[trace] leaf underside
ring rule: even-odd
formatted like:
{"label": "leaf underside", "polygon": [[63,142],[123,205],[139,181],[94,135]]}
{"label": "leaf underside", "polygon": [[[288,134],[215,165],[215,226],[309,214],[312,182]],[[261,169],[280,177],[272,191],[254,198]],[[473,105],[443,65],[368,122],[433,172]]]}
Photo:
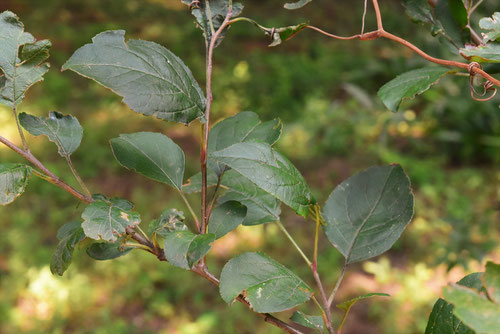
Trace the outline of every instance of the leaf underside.
{"label": "leaf underside", "polygon": [[29,178],[32,172],[32,167],[22,164],[4,163],[0,163],[0,205],[6,205],[11,203],[18,197],[23,193],[28,183]]}

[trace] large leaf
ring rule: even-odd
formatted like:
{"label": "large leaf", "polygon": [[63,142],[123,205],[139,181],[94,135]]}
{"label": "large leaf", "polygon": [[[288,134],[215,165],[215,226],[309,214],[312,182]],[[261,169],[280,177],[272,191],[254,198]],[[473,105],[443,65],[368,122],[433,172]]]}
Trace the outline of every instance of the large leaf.
{"label": "large leaf", "polygon": [[349,312],[352,307],[357,301],[373,297],[380,296],[390,296],[389,294],[383,293],[368,293],[354,298],[346,301],[340,304],[336,305],[337,307],[338,308],[344,311],[344,314],[338,329],[339,333],[346,319]]}
{"label": "large leaf", "polygon": [[403,4],[406,9],[406,13],[414,22],[419,23],[434,23],[434,19],[432,13],[432,8],[426,0],[403,0]]}
{"label": "large leaf", "polygon": [[448,69],[440,67],[429,67],[410,71],[400,75],[383,85],[378,91],[378,95],[388,109],[394,112],[396,112],[404,99],[409,99],[413,98],[417,95],[421,94],[427,90],[433,85],[437,83],[441,77],[448,73]]}
{"label": "large leaf", "polygon": [[474,46],[466,45],[465,48],[460,49],[460,54],[466,58],[471,61],[480,62],[492,62],[496,63],[500,62],[500,43],[493,42],[485,45],[479,46]]}
{"label": "large leaf", "polygon": [[227,201],[214,208],[210,216],[210,222],[208,226],[208,232],[216,234],[216,239],[218,239],[235,229],[242,223],[246,216],[247,208],[239,202],[235,201]]}
{"label": "large leaf", "polygon": [[211,157],[217,161],[230,167],[245,177],[265,191],[271,194],[292,208],[299,215],[306,216],[310,205],[316,203],[306,182],[298,170],[294,167],[292,163],[272,148],[269,144],[253,142],[235,144],[225,149],[212,153]]}
{"label": "large leaf", "polygon": [[81,75],[92,79],[123,97],[123,102],[136,112],[170,121],[174,121],[186,124],[203,115],[205,104],[205,100],[202,92],[189,69],[180,59],[167,49],[153,42],[140,40],[131,40],[126,44],[123,30],[101,32],[92,39],[93,43],[84,46],[77,50],[63,66],[63,70],[70,69]]}
{"label": "large leaf", "polygon": [[[281,134],[282,126],[281,122],[278,118],[274,120],[265,122],[261,122],[257,114],[248,111],[239,113],[233,117],[227,118],[217,124],[211,129],[208,142],[208,154],[224,149],[236,143],[245,142],[264,142],[273,145],[279,138]],[[222,175],[226,166],[209,161],[209,167],[216,172],[217,175]]]}
{"label": "large leaf", "polygon": [[405,227],[409,224],[413,214],[413,195],[410,188],[410,182],[400,165],[388,165],[390,166],[372,167],[349,178],[336,187],[329,197],[323,209],[323,215],[326,222],[323,226],[328,239],[344,256],[347,263],[358,262],[381,254],[390,249],[400,236]]}
{"label": "large leaf", "polygon": [[140,217],[138,213],[131,211],[131,205],[124,205],[121,201],[114,199],[110,201],[98,200],[88,205],[82,214],[83,223],[82,226],[86,236],[93,239],[100,240],[100,239],[113,242],[116,241],[118,236],[122,236],[130,229],[136,227],[140,222]]}
{"label": "large leaf", "polygon": [[[468,327],[459,319],[453,314],[453,305],[448,303],[443,299],[440,298],[435,304],[430,315],[425,332],[425,334],[476,334],[473,330]],[[481,273],[475,273],[466,276],[456,284],[475,289],[479,291],[482,286],[480,278]]]}
{"label": "large leaf", "polygon": [[23,193],[27,185],[29,177],[30,177],[32,172],[32,168],[26,165],[22,164],[4,163],[0,163],[0,205],[6,205],[12,202]]}
{"label": "large leaf", "polygon": [[307,301],[312,297],[312,290],[297,276],[287,268],[262,253],[247,252],[231,259],[223,268],[220,279],[220,293],[223,299],[227,303],[232,303],[238,295],[243,294],[255,312],[263,313],[284,311]]}
{"label": "large leaf", "polygon": [[79,146],[81,142],[83,134],[83,130],[80,124],[76,118],[70,115],[65,116],[57,112],[50,112],[48,117],[39,117],[23,113],[19,115],[20,124],[30,133],[35,136],[43,135],[48,137],[50,141],[54,142],[58,147],[58,153],[64,157],[69,157]]}
{"label": "large leaf", "polygon": [[206,234],[194,234],[189,231],[177,231],[165,234],[164,253],[167,260],[173,265],[188,270],[192,268],[195,263],[199,260],[211,249],[211,245],[215,240],[215,234],[210,233]]}
{"label": "large leaf", "polygon": [[488,32],[483,34],[483,38],[484,42],[493,41],[499,41],[500,43],[500,12],[495,12],[492,17],[488,17],[482,18],[479,22],[479,27],[485,30],[491,30]]}
{"label": "large leaf", "polygon": [[77,222],[68,223],[62,226],[57,233],[57,238],[60,240],[55,252],[53,255],[50,266],[50,269],[53,274],[57,274],[62,276],[72,262],[73,253],[76,245],[86,237],[81,226],[81,222]]}
{"label": "large leaf", "polygon": [[122,240],[119,239],[115,242],[111,243],[105,242],[97,242],[90,245],[87,249],[87,254],[92,258],[96,260],[102,261],[114,259],[126,255],[134,248],[130,247],[126,247],[122,245]]}
{"label": "large leaf", "polygon": [[486,270],[483,277],[484,285],[489,297],[498,305],[500,305],[500,265],[496,264],[492,262],[488,262],[486,266]]}
{"label": "large leaf", "polygon": [[313,0],[298,0],[298,1],[290,3],[286,3],[284,6],[284,8],[289,10],[293,10],[301,8]]}
{"label": "large leaf", "polygon": [[113,152],[120,164],[129,169],[133,169],[139,173],[154,180],[168,184],[180,190],[181,190],[184,171],[185,158],[182,149],[169,138],[163,134],[148,132],[141,132],[130,134],[121,134],[119,138],[115,138],[110,141]]}
{"label": "large leaf", "polygon": [[[9,11],[4,11],[0,15],[0,103],[12,107],[20,103],[24,97],[25,92],[34,84],[43,80],[43,75],[49,70],[49,64],[44,62],[48,57],[51,44],[48,40],[43,40],[36,42],[32,35],[24,31],[24,27],[15,14]],[[18,53],[21,46],[22,48],[21,54]]]}
{"label": "large leaf", "polygon": [[296,323],[305,327],[306,327],[318,330],[322,333],[323,333],[324,323],[323,318],[320,316],[313,316],[302,313],[304,312],[299,311],[295,311],[290,319],[291,320]]}

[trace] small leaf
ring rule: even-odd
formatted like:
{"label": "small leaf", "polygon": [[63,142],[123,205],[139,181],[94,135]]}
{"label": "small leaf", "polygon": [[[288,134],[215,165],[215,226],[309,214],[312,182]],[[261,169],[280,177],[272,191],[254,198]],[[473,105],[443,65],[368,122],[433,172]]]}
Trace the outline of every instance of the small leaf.
{"label": "small leaf", "polygon": [[[0,77],[0,103],[4,104],[12,108],[20,103],[24,97],[25,92],[33,85],[38,82],[43,80],[43,76],[48,70],[50,66],[48,63],[43,63],[49,56],[49,50],[52,44],[47,40],[43,40],[36,42],[32,35],[24,31],[24,27],[15,14],[9,11],[5,11],[0,14],[0,68],[4,75]],[[22,52],[19,54],[20,47],[22,47]]]}
{"label": "small leaf", "polygon": [[484,285],[489,296],[496,304],[500,305],[500,265],[496,264],[492,262],[488,262],[486,266],[486,270],[483,277]]}
{"label": "small leaf", "polygon": [[76,118],[70,115],[65,116],[58,112],[50,112],[48,117],[39,117],[23,113],[19,114],[19,120],[21,125],[30,133],[35,136],[43,135],[48,137],[50,141],[54,142],[58,147],[58,153],[64,157],[69,157],[79,146],[81,142],[83,134],[83,130],[80,124]]}
{"label": "small leaf", "polygon": [[[188,178],[187,183],[182,186],[182,192],[189,194],[201,192],[202,188],[202,173],[198,173]],[[218,177],[216,173],[209,169],[208,171],[207,169],[207,187],[217,186],[216,185],[218,181]]]}
{"label": "small leaf", "polygon": [[76,245],[86,237],[81,226],[81,222],[71,222],[66,224],[65,224],[59,229],[57,233],[57,237],[60,241],[52,258],[50,266],[50,269],[53,274],[57,274],[60,276],[62,276],[72,262],[73,253]]}
{"label": "small leaf", "polygon": [[102,32],[94,37],[91,44],[87,44],[76,51],[63,66],[63,70],[69,69],[83,76],[94,80],[119,95],[123,97],[123,102],[136,112],[166,120],[187,124],[204,114],[205,100],[201,90],[188,67],[180,59],[167,49],[160,45],[149,41],[137,40],[130,40],[126,44],[124,37],[125,31],[119,30]]}
{"label": "small leaf", "polygon": [[86,236],[93,239],[109,241],[113,242],[117,240],[117,236],[121,236],[125,234],[127,229],[133,228],[140,223],[140,218],[139,214],[121,206],[122,203],[115,200],[109,202],[101,200],[99,200],[89,204],[82,214],[83,223],[82,226]]}
{"label": "small leaf", "polygon": [[298,170],[294,167],[292,163],[276,151],[268,144],[252,142],[235,144],[229,147],[211,154],[213,159],[230,167],[265,191],[276,197],[289,206],[298,214],[303,216],[307,216],[309,205],[316,203],[305,180]]}
{"label": "small leaf", "polygon": [[307,25],[306,23],[302,23],[297,25],[284,27],[273,29],[271,29],[269,34],[272,34],[271,39],[272,37],[272,43],[268,46],[273,47],[282,44],[282,42],[286,41],[305,28]]}
{"label": "small leaf", "polygon": [[301,0],[291,3],[286,3],[284,6],[284,8],[289,10],[293,10],[301,8],[313,0]]}
{"label": "small leaf", "polygon": [[29,177],[30,177],[33,169],[29,166],[22,164],[4,163],[0,163],[0,205],[6,205],[11,203],[18,197],[23,193],[27,185]]}
{"label": "small leaf", "polygon": [[216,234],[216,239],[218,239],[235,229],[242,223],[245,218],[247,210],[245,206],[240,203],[236,201],[227,201],[214,208],[210,216],[210,222],[208,226],[208,232]]}
{"label": "small leaf", "polygon": [[387,108],[396,113],[401,103],[404,99],[411,99],[429,89],[433,85],[437,83],[441,77],[451,72],[448,69],[439,67],[429,67],[413,70],[405,73],[398,76],[381,87],[378,92],[379,97]]}
{"label": "small leaf", "polygon": [[194,234],[189,231],[175,231],[177,232],[166,233],[165,236],[164,251],[166,259],[173,265],[188,270],[192,268],[194,264],[198,261],[211,249],[211,245],[215,240],[215,234],[210,233],[206,234]]}
{"label": "small leaf", "polygon": [[101,261],[114,259],[126,255],[134,248],[130,247],[126,247],[122,246],[122,240],[118,240],[112,243],[104,242],[99,242],[91,244],[87,249],[87,254],[93,259]]}
{"label": "small leaf", "polygon": [[168,184],[177,189],[181,190],[184,171],[185,158],[182,149],[169,138],[161,133],[143,132],[129,134],[121,134],[120,137],[110,140],[113,153],[121,165],[129,169],[132,169],[141,174],[154,180]]}
{"label": "small leaf", "polygon": [[492,41],[496,41],[500,42],[500,12],[495,12],[492,17],[487,17],[480,19],[479,24],[480,28],[484,30],[491,30],[491,31],[487,33],[483,33],[483,41],[485,42]]}
{"label": "small leaf", "polygon": [[298,324],[309,328],[316,329],[322,332],[324,327],[324,323],[322,317],[320,316],[313,316],[302,313],[304,312],[299,311],[295,311],[290,319],[291,320]]}
{"label": "small leaf", "polygon": [[432,13],[432,8],[426,0],[403,0],[403,4],[406,9],[406,13],[414,22],[419,23],[430,23],[434,24],[434,19]]}
{"label": "small leaf", "polygon": [[345,180],[331,193],[323,209],[323,215],[325,219],[324,229],[328,240],[346,257],[346,263],[352,263],[375,257],[390,249],[400,236],[405,227],[409,224],[413,215],[414,198],[410,188],[410,182],[400,165],[388,165],[390,166],[372,167]]}
{"label": "small leaf", "polygon": [[297,276],[287,268],[272,259],[261,253],[247,252],[232,259],[225,265],[222,271],[220,279],[220,293],[224,301],[229,304],[233,302],[242,293],[254,311],[259,313],[278,312],[286,310],[308,301],[312,295],[311,289]]}
{"label": "small leaf", "polygon": [[369,298],[377,296],[390,296],[389,294],[383,293],[369,293],[354,298],[346,301],[340,304],[336,305],[337,307],[338,308],[344,311],[344,314],[340,325],[339,326],[338,331],[340,331],[345,321],[350,310],[355,303],[360,300]]}
{"label": "small leaf", "polygon": [[496,63],[500,62],[500,43],[493,42],[485,45],[477,46],[466,45],[465,48],[460,49],[460,54],[464,57],[471,61],[480,62],[487,62]]}
{"label": "small leaf", "polygon": [[159,219],[156,219],[151,222],[149,226],[149,230],[150,234],[157,234],[163,237],[167,233],[178,231],[184,231],[188,230],[187,226],[184,223],[185,217],[183,212],[176,209],[168,209],[163,211]]}

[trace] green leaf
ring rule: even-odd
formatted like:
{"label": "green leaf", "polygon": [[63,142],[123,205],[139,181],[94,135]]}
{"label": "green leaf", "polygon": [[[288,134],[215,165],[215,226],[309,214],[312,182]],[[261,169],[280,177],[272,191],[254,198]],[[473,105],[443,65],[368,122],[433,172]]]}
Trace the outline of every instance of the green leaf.
{"label": "green leaf", "polygon": [[403,0],[403,4],[406,9],[406,13],[414,22],[419,23],[430,23],[434,24],[434,19],[432,13],[432,8],[426,0]]}
{"label": "green leaf", "polygon": [[242,223],[246,216],[247,208],[239,202],[235,201],[228,201],[221,204],[212,210],[210,217],[210,222],[208,226],[208,232],[216,234],[216,239],[218,239],[235,229]]}
{"label": "green leaf", "polygon": [[483,296],[479,294],[475,290],[458,285],[451,285],[444,288],[443,292],[446,300],[454,305],[454,314],[468,326],[477,332],[481,333],[496,334],[500,326],[500,306],[493,303],[488,300]]}
{"label": "green leaf", "polygon": [[62,276],[72,262],[73,253],[76,245],[86,237],[81,226],[81,222],[76,221],[64,224],[57,232],[57,237],[60,241],[57,246],[55,253],[53,255],[50,266],[50,269],[53,274],[57,274],[60,276]]}
{"label": "green leaf", "polygon": [[50,141],[54,142],[58,147],[58,153],[64,157],[69,157],[79,146],[81,142],[83,134],[83,130],[80,124],[76,118],[70,115],[65,116],[58,112],[50,112],[48,117],[39,117],[23,113],[19,114],[19,120],[21,125],[30,133],[35,136],[43,135],[48,137]]}
{"label": "green leaf", "polygon": [[[50,66],[48,63],[43,63],[49,56],[49,50],[52,44],[47,40],[43,40],[36,42],[32,35],[24,31],[24,27],[15,14],[9,11],[5,11],[0,14],[0,69],[4,76],[0,75],[0,103],[8,106],[12,108],[20,103],[24,97],[25,92],[33,85],[38,82],[43,80],[43,76],[48,70]],[[18,53],[21,46],[22,48],[21,54]]]}
{"label": "green leaf", "polygon": [[92,39],[93,43],[84,46],[77,50],[63,66],[63,70],[69,69],[83,76],[94,80],[119,95],[123,97],[123,102],[136,112],[166,120],[178,122],[186,124],[203,115],[205,107],[205,100],[201,90],[188,67],[180,59],[167,49],[153,42],[140,40],[130,40],[126,44],[123,30],[104,31]]}
{"label": "green leaf", "polygon": [[464,57],[471,61],[480,62],[489,62],[496,63],[500,62],[500,43],[493,42],[482,46],[476,46],[466,45],[465,48],[460,49],[460,54]]}
{"label": "green leaf", "polygon": [[500,265],[496,264],[492,262],[488,262],[486,266],[486,270],[483,277],[484,285],[489,296],[496,304],[500,305]]}
{"label": "green leaf", "polygon": [[387,108],[396,113],[401,103],[404,99],[411,99],[429,89],[433,85],[437,83],[439,79],[450,72],[448,69],[440,67],[429,67],[413,70],[405,73],[398,76],[381,87],[378,92],[379,97]]}
{"label": "green leaf", "polygon": [[27,185],[29,177],[31,176],[32,171],[31,167],[23,164],[5,163],[0,163],[0,205],[6,205],[12,202],[23,193]]}
{"label": "green leaf", "polygon": [[[476,334],[473,330],[468,327],[459,319],[453,314],[453,305],[448,303],[443,299],[440,298],[435,304],[429,317],[426,329],[425,334]],[[480,279],[481,273],[475,273],[466,276],[456,284],[475,289],[478,291],[483,287]]]}
{"label": "green leaf", "polygon": [[242,293],[254,311],[259,313],[278,312],[286,310],[308,301],[312,295],[311,289],[297,276],[287,268],[262,253],[247,252],[231,259],[223,268],[220,279],[220,293],[224,301],[229,304],[231,303]]}
{"label": "green leaf", "polygon": [[[208,152],[209,154],[226,148],[234,144],[244,142],[263,142],[272,145],[279,139],[282,129],[282,125],[279,118],[266,122],[261,122],[257,114],[248,111],[239,113],[233,117],[227,118],[218,123],[211,129],[208,142]],[[209,160],[209,167],[216,172],[217,175],[221,175],[225,171],[225,166]]]}
{"label": "green leaf", "polygon": [[120,239],[113,243],[101,242],[94,243],[90,245],[87,249],[87,254],[93,259],[101,261],[114,259],[126,255],[134,248],[130,247],[124,247],[122,244],[123,240]]}
{"label": "green leaf", "polygon": [[213,159],[230,167],[265,191],[276,197],[289,206],[298,214],[303,216],[307,216],[309,205],[316,203],[306,182],[298,170],[294,167],[292,163],[272,148],[269,144],[253,142],[235,144],[229,147],[211,154]]}
{"label": "green leaf", "polygon": [[354,298],[346,301],[340,304],[336,305],[337,307],[338,308],[344,311],[344,314],[340,325],[339,326],[338,331],[340,331],[345,321],[350,310],[355,303],[360,300],[369,298],[377,296],[390,296],[389,294],[383,293],[368,293]]}
{"label": "green leaf", "polygon": [[113,153],[121,165],[129,169],[132,169],[141,174],[154,180],[168,184],[177,189],[181,190],[184,171],[185,159],[182,149],[169,138],[161,133],[143,132],[129,134],[122,134],[117,138],[110,140]]}
{"label": "green leaf", "polygon": [[487,17],[480,19],[479,24],[480,28],[484,30],[491,30],[491,31],[483,34],[483,41],[485,42],[492,41],[496,41],[500,42],[500,12],[495,12],[492,17]]}
{"label": "green leaf", "polygon": [[470,36],[468,28],[466,28],[468,21],[468,16],[467,11],[462,0],[438,0],[434,11],[435,17],[439,22],[443,30],[443,34],[458,48],[463,46],[470,40]]}
{"label": "green leaf", "polygon": [[295,311],[290,319],[291,320],[298,324],[309,328],[316,329],[322,332],[324,327],[324,323],[322,317],[320,316],[313,316],[302,313],[304,312],[299,311]]}
{"label": "green leaf", "polygon": [[297,25],[284,27],[273,29],[271,29],[269,34],[273,33],[272,34],[271,39],[272,37],[272,43],[268,46],[273,47],[282,44],[282,42],[286,41],[305,28],[307,25],[306,23],[302,23]]}
{"label": "green leaf", "polygon": [[286,3],[284,6],[284,8],[289,10],[293,10],[301,8],[313,0],[301,0],[291,3]]}
{"label": "green leaf", "polygon": [[184,231],[188,230],[187,226],[184,223],[185,217],[183,212],[176,209],[168,209],[163,211],[159,219],[152,220],[149,226],[149,230],[150,234],[157,234],[164,237],[167,233],[178,231]]}
{"label": "green leaf", "polygon": [[166,233],[165,236],[164,251],[166,259],[173,265],[188,270],[192,268],[194,264],[198,261],[211,249],[211,244],[215,241],[216,235],[211,233],[205,234],[194,234],[189,231],[175,231],[177,232]]}
{"label": "green leaf", "polygon": [[127,230],[136,227],[140,222],[140,217],[138,213],[131,211],[129,207],[123,207],[123,203],[114,199],[109,202],[101,200],[96,201],[87,206],[82,215],[83,222],[82,226],[86,236],[99,241],[100,239],[113,242],[117,240],[117,236],[121,236],[125,234]]}
{"label": "green leaf", "polygon": [[346,257],[346,263],[352,263],[375,257],[390,249],[400,236],[404,229],[410,222],[413,215],[414,198],[410,188],[410,182],[400,165],[388,165],[390,166],[372,167],[349,178],[336,187],[329,197],[323,209],[323,214],[325,221],[324,229],[328,240]]}
{"label": "green leaf", "polygon": [[[194,193],[201,192],[202,188],[202,177],[201,173],[197,173],[189,178],[187,181],[187,183],[182,186],[182,192],[189,194]],[[216,185],[218,181],[218,177],[217,174],[210,169],[208,169],[207,172],[207,187],[217,186]]]}

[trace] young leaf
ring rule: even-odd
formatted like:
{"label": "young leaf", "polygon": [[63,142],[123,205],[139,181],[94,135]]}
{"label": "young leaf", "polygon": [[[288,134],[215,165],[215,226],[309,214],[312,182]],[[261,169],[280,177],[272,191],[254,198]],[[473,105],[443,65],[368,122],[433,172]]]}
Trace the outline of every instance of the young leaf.
{"label": "young leaf", "polygon": [[325,219],[324,229],[328,240],[346,257],[346,263],[352,263],[375,257],[390,249],[400,236],[405,227],[409,224],[413,215],[413,195],[410,188],[410,182],[400,165],[388,165],[390,166],[372,167],[349,178],[336,187],[329,197],[323,209],[323,215]]}
{"label": "young leaf", "polygon": [[448,69],[439,67],[429,67],[413,70],[405,73],[398,76],[381,87],[378,92],[379,97],[387,108],[396,113],[401,103],[404,99],[411,99],[429,89],[433,85],[437,83],[439,79],[450,72]]}
{"label": "young leaf", "polygon": [[57,233],[57,237],[60,241],[52,258],[50,266],[50,269],[53,274],[57,274],[61,277],[71,263],[75,246],[86,237],[81,226],[81,222],[71,222],[65,224],[59,229]]}
{"label": "young leaf", "polygon": [[[189,194],[201,192],[202,188],[202,177],[201,172],[192,176],[188,179],[187,183],[182,186],[182,192]],[[217,186],[216,185],[218,181],[218,177],[216,173],[209,169],[207,171],[207,187]]]}
{"label": "young leaf", "polygon": [[187,226],[184,223],[185,217],[183,212],[176,209],[168,209],[163,211],[159,219],[152,220],[149,226],[149,230],[150,234],[157,234],[164,237],[167,233],[178,231],[184,231],[188,230]]}
{"label": "young leaf", "polygon": [[93,259],[101,261],[114,259],[126,255],[134,248],[130,247],[126,247],[122,246],[122,241],[120,239],[115,242],[111,243],[105,242],[97,242],[90,245],[87,249],[87,254]]}
{"label": "young leaf", "polygon": [[298,170],[294,167],[292,163],[276,151],[268,144],[252,142],[235,144],[229,147],[211,154],[213,159],[230,167],[265,191],[276,197],[289,206],[299,215],[306,216],[310,205],[316,203],[306,182]]}
{"label": "young leaf", "polygon": [[23,193],[27,185],[29,177],[30,177],[33,169],[29,166],[22,164],[4,163],[0,163],[0,205],[6,205],[12,202]]}
{"label": "young leaf", "polygon": [[205,234],[194,234],[189,231],[177,231],[175,232],[167,233],[164,235],[165,239],[164,246],[164,253],[167,260],[173,265],[188,270],[210,250],[211,244],[215,241],[216,235],[211,233]]}
{"label": "young leaf", "polygon": [[[279,118],[266,122],[261,122],[257,114],[248,112],[241,112],[234,116],[226,119],[216,124],[210,132],[208,144],[208,154],[224,149],[236,143],[247,142],[263,142],[272,145],[279,139],[282,129],[282,125]],[[209,160],[209,167],[217,173],[217,175],[221,175],[225,171],[225,166]]]}
{"label": "young leaf", "polygon": [[286,41],[305,28],[307,25],[306,23],[302,23],[298,25],[284,27],[273,29],[271,29],[269,34],[273,33],[272,34],[271,39],[272,37],[272,43],[268,46],[273,47],[282,44],[282,42]]}
{"label": "young leaf", "polygon": [[492,262],[488,262],[486,266],[486,270],[483,277],[484,285],[489,296],[496,304],[500,305],[500,265],[496,264]]}
{"label": "young leaf", "polygon": [[19,120],[21,125],[30,133],[35,136],[43,135],[48,137],[50,141],[54,142],[58,147],[58,153],[64,157],[69,157],[79,146],[81,142],[83,134],[83,130],[80,124],[76,118],[70,115],[65,116],[58,112],[50,112],[48,117],[39,117],[23,113],[19,114]]}
{"label": "young leaf", "polygon": [[496,63],[500,62],[500,43],[492,42],[494,43],[489,43],[485,45],[477,46],[466,45],[465,48],[460,49],[460,54],[464,57],[471,61],[480,62],[489,62]]}
{"label": "young leaf", "polygon": [[305,327],[316,329],[323,333],[324,324],[323,320],[321,316],[313,316],[302,313],[304,312],[299,311],[295,311],[290,319],[291,320],[296,323]]}
{"label": "young leaf", "polygon": [[286,310],[308,301],[312,295],[311,289],[297,276],[287,268],[262,253],[247,252],[231,259],[223,268],[220,279],[220,293],[224,301],[229,304],[242,293],[254,311],[259,313],[278,312]]}
{"label": "young leaf", "polygon": [[110,140],[113,153],[121,165],[129,169],[132,169],[141,174],[154,180],[168,184],[177,189],[181,190],[184,171],[185,158],[182,149],[169,138],[161,133],[143,132],[128,134],[122,134],[117,138]]}
{"label": "young leaf", "polygon": [[214,208],[210,216],[210,222],[208,226],[208,232],[216,234],[216,239],[218,239],[235,229],[242,223],[245,218],[247,210],[245,206],[240,203],[236,201],[227,201]]}
{"label": "young leaf", "polygon": [[[49,56],[48,52],[51,46],[50,40],[43,40],[36,42],[32,35],[24,31],[24,27],[15,14],[9,11],[5,11],[0,14],[0,75],[2,71],[4,77],[0,76],[0,103],[8,106],[12,108],[20,103],[24,97],[25,92],[33,85],[38,82],[43,80],[43,75],[47,72],[50,67],[48,63],[43,63]],[[19,47],[22,47],[22,51],[19,55]]]}
{"label": "young leaf", "polygon": [[492,17],[487,17],[483,18],[479,21],[479,25],[481,29],[485,30],[489,30],[491,31],[487,33],[483,33],[483,41],[485,42],[492,41],[496,41],[500,42],[500,12],[495,12]]}
{"label": "young leaf", "polygon": [[340,304],[336,305],[337,307],[338,308],[344,311],[344,314],[340,325],[339,326],[338,331],[340,331],[345,321],[350,310],[355,303],[360,300],[369,298],[377,296],[390,296],[389,294],[383,293],[371,293],[363,295],[362,295],[346,301]]}
{"label": "young leaf", "polygon": [[134,227],[140,223],[140,218],[139,214],[130,210],[132,208],[122,207],[122,202],[118,202],[115,200],[111,200],[110,202],[99,200],[89,204],[82,214],[83,223],[82,227],[87,237],[97,240],[103,240],[113,242],[117,240],[117,236],[121,236],[125,234],[126,230]]}
{"label": "young leaf", "polygon": [[126,44],[123,30],[104,31],[92,39],[92,43],[84,46],[77,50],[63,66],[63,70],[69,69],[85,77],[90,78],[119,95],[123,97],[123,102],[136,112],[166,120],[187,124],[204,114],[205,100],[202,92],[189,69],[180,59],[167,49],[153,42],[140,40],[130,40]]}
{"label": "young leaf", "polygon": [[[440,298],[435,304],[430,315],[425,332],[425,334],[476,334],[473,330],[468,327],[459,319],[453,314],[453,305],[448,303],[443,299]],[[475,273],[466,276],[456,284],[475,289],[478,291],[483,287],[480,279],[481,273]]]}
{"label": "young leaf", "polygon": [[284,8],[289,10],[293,10],[301,8],[313,0],[298,0],[298,1],[291,3],[286,3],[284,6]]}

